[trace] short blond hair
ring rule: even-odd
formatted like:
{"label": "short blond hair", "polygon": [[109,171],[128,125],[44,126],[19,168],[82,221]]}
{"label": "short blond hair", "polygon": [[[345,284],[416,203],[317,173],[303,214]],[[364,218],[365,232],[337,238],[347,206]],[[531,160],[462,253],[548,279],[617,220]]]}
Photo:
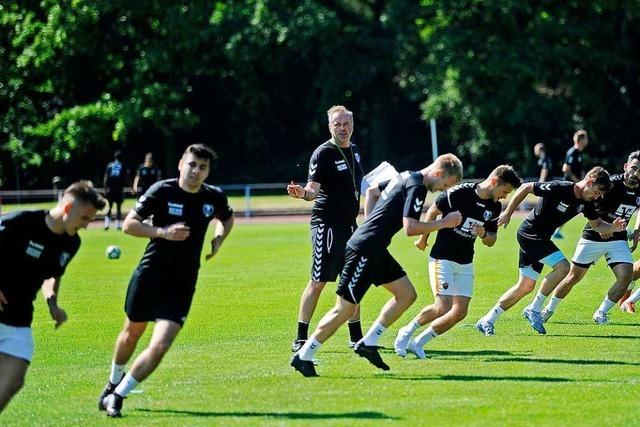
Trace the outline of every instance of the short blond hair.
{"label": "short blond hair", "polygon": [[336,113],[340,114],[341,113],[346,113],[350,115],[353,120],[353,112],[347,109],[345,106],[341,105],[335,105],[333,106],[327,110],[327,116],[329,121],[330,119],[332,114]]}
{"label": "short blond hair", "polygon": [[463,177],[463,167],[462,163],[458,157],[451,153],[447,153],[439,156],[433,163],[434,167],[438,168],[443,170],[445,175],[451,177],[456,177],[458,181],[461,181]]}
{"label": "short blond hair", "polygon": [[574,142],[581,141],[589,138],[586,130],[581,130],[583,129],[576,131],[573,136],[573,140]]}

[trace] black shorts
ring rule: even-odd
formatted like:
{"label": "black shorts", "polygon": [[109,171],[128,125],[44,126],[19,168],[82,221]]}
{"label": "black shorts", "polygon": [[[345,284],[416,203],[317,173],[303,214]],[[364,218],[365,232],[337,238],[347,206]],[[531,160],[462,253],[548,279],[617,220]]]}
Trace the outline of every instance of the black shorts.
{"label": "black shorts", "polygon": [[134,272],[130,280],[125,301],[125,311],[129,319],[134,322],[146,322],[160,319],[171,320],[183,326],[190,309],[197,279],[197,272],[188,274],[163,271],[149,267],[139,267]]}
{"label": "black shorts", "polygon": [[347,301],[358,305],[372,284],[378,286],[384,284],[389,283],[406,276],[406,273],[400,265],[390,254],[387,249],[372,256],[364,256],[347,246],[345,256],[345,263],[336,293]]}
{"label": "black shorts", "polygon": [[521,270],[530,268],[537,274],[541,273],[544,265],[544,260],[551,255],[561,251],[551,240],[545,239],[535,239],[526,237],[519,233],[517,233],[517,240],[520,246],[519,255],[519,267]]}
{"label": "black shorts", "polygon": [[318,282],[335,282],[342,269],[344,264],[346,243],[356,229],[356,225],[333,224],[325,222],[318,222],[311,225],[312,258],[311,273],[311,280]]}
{"label": "black shorts", "polygon": [[105,197],[109,203],[114,203],[119,204],[123,203],[124,193],[123,189],[107,189],[105,192]]}

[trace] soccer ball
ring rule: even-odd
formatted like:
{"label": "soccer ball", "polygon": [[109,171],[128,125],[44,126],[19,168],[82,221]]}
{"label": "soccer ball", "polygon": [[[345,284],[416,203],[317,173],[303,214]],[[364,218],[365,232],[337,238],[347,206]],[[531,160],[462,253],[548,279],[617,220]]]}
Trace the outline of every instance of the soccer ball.
{"label": "soccer ball", "polygon": [[106,251],[106,255],[108,259],[116,259],[120,258],[121,252],[121,250],[119,246],[115,245],[111,245],[107,247]]}

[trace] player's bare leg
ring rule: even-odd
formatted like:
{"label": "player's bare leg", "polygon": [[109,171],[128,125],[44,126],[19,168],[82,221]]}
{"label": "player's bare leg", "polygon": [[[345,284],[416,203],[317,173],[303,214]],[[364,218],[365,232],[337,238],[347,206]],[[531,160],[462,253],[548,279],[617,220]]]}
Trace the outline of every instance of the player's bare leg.
{"label": "player's bare leg", "polygon": [[0,353],[0,413],[3,411],[13,396],[17,394],[24,384],[25,376],[30,363],[27,361],[4,353]]}
{"label": "player's bare leg", "polygon": [[436,299],[434,303],[423,308],[417,316],[405,326],[399,329],[398,333],[394,342],[394,349],[397,355],[404,357],[406,356],[411,337],[419,328],[433,321],[443,315],[450,310],[453,302],[453,297],[449,296],[436,295]]}
{"label": "player's bare leg", "polygon": [[569,294],[575,285],[583,279],[587,272],[588,268],[572,264],[568,273],[560,282],[553,293],[553,294],[546,306],[542,312],[543,321],[545,322],[552,316],[560,302]]}
{"label": "player's bare leg", "polygon": [[494,324],[504,312],[511,308],[525,296],[534,290],[536,283],[536,279],[522,275],[519,276],[518,282],[504,293],[500,298],[497,304],[493,307],[481,318],[476,323],[476,328],[482,333],[487,336],[491,336],[494,335]]}
{"label": "player's bare leg", "polygon": [[612,269],[616,278],[616,282],[611,287],[608,291],[607,294],[594,314],[592,319],[599,324],[604,324],[608,323],[607,313],[623,295],[627,289],[633,278],[633,268],[632,264],[622,263],[614,266]]}

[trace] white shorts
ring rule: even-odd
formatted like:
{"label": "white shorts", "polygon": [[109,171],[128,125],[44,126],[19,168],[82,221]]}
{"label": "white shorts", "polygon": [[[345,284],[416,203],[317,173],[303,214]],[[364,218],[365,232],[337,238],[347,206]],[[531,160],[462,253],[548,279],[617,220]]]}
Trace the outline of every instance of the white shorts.
{"label": "white shorts", "polygon": [[586,266],[594,264],[603,256],[604,256],[608,265],[620,263],[626,263],[633,264],[633,258],[627,242],[620,240],[605,242],[596,242],[581,238],[578,242],[572,261],[576,264]]}
{"label": "white shorts", "polygon": [[471,298],[472,296],[474,276],[473,267],[473,263],[465,264],[460,264],[452,261],[430,258],[429,263],[429,274],[430,282],[434,295],[453,296],[463,296]]}
{"label": "white shorts", "polygon": [[34,345],[31,328],[29,327],[16,327],[0,323],[0,353],[8,354],[8,355],[31,362],[34,350]]}

